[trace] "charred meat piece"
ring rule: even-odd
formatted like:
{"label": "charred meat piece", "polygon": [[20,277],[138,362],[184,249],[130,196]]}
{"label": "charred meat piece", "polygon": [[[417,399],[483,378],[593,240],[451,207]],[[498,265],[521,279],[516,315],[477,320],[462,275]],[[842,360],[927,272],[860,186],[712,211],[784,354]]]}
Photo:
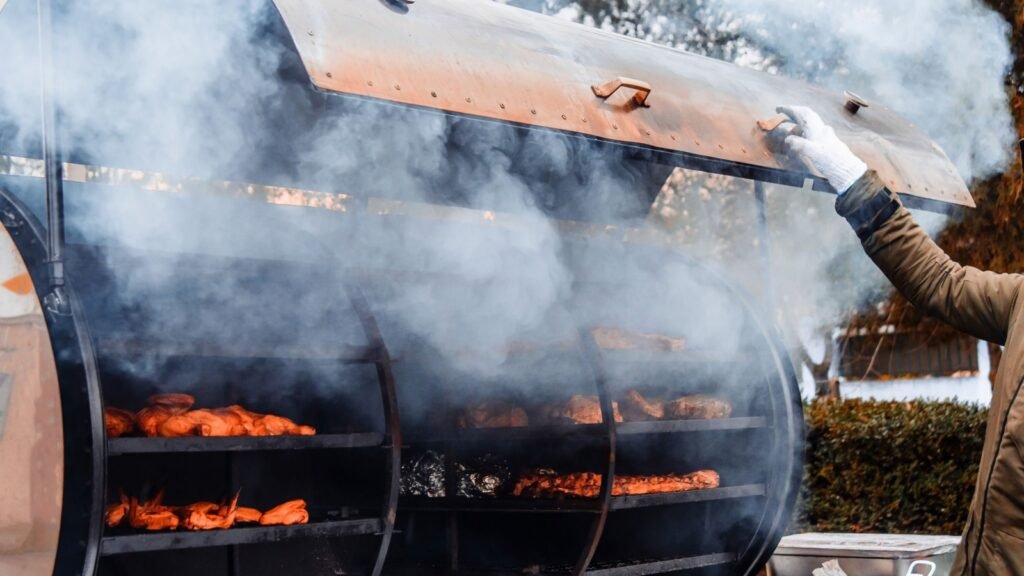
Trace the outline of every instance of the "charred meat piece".
{"label": "charred meat piece", "polygon": [[482,402],[467,407],[459,413],[456,424],[458,428],[465,429],[498,428],[506,428],[525,427],[529,425],[529,419],[527,413],[523,408],[512,403],[504,402]]}
{"label": "charred meat piece", "polygon": [[649,421],[662,419],[665,415],[665,411],[664,402],[660,400],[644,398],[636,389],[629,389],[619,403],[622,419],[628,422],[633,421]]}
{"label": "charred meat piece", "polygon": [[[554,498],[562,496],[581,498],[595,498],[599,495],[602,478],[601,474],[590,472],[559,474],[551,470],[541,469],[523,475],[518,481],[513,491],[513,495],[537,498]],[[717,488],[720,484],[720,479],[717,472],[710,470],[703,470],[683,475],[617,476],[613,479],[612,496],[652,494]]]}
{"label": "charred meat piece", "polygon": [[502,493],[511,482],[511,470],[506,460],[492,454],[485,454],[464,463],[460,462],[456,463],[456,470],[458,477],[457,496],[466,498],[485,497],[495,497]]}
{"label": "charred meat piece", "polygon": [[104,410],[104,419],[107,438],[116,438],[128,435],[135,431],[135,415],[125,410],[111,407],[106,407]]}
{"label": "charred meat piece", "polygon": [[286,502],[275,507],[263,513],[259,521],[260,525],[285,525],[304,524],[308,523],[309,515],[306,509],[306,502],[301,499]]}
{"label": "charred meat piece", "polygon": [[195,398],[189,394],[177,393],[167,393],[165,394],[158,394],[151,396],[148,400],[148,405],[164,408],[174,414],[180,414],[189,410],[195,403]]}
{"label": "charred meat piece", "polygon": [[120,495],[120,502],[115,504],[108,505],[105,510],[105,522],[108,527],[113,528],[121,525],[125,518],[128,514],[130,509],[130,499],[122,492]]}
{"label": "charred meat piece", "polygon": [[[511,486],[511,469],[507,460],[492,454],[485,454],[462,462],[455,462],[455,469],[458,480],[456,490],[456,496],[470,498],[499,496]],[[406,456],[401,468],[401,488],[400,492],[402,496],[423,496],[433,498],[440,498],[446,495],[444,477],[445,457],[433,451],[426,451],[414,457]]]}
{"label": "charred meat piece", "polygon": [[[577,424],[598,424],[602,422],[602,417],[600,403],[598,397],[586,395],[573,395],[565,404],[549,407],[547,411],[548,418],[555,423],[567,421]],[[615,421],[622,422],[622,416],[617,402],[613,402],[613,409]]]}
{"label": "charred meat piece", "polygon": [[434,498],[440,498],[445,496],[444,473],[444,457],[434,451],[426,451],[415,456],[409,455],[404,455],[401,471],[400,494],[404,496],[422,496]]}
{"label": "charred meat piece", "polygon": [[593,333],[595,340],[600,348],[608,350],[642,350],[665,351],[678,351],[686,348],[686,340],[682,338],[675,338],[661,335],[633,332],[617,328],[594,328]]}
{"label": "charred meat piece", "polygon": [[675,419],[706,419],[727,418],[732,414],[733,406],[727,401],[722,399],[700,395],[684,396],[665,403],[664,408],[666,418]]}
{"label": "charred meat piece", "polygon": [[148,502],[139,504],[137,498],[131,497],[128,516],[130,525],[134,528],[153,531],[162,530],[176,530],[179,524],[179,519],[172,508],[162,505],[163,493],[162,489],[155,498]]}

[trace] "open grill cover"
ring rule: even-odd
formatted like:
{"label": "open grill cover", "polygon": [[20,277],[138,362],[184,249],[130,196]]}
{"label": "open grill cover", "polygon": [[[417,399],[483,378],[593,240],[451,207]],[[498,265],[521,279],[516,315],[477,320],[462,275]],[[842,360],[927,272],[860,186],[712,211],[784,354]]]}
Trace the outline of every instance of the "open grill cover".
{"label": "open grill cover", "polygon": [[[778,105],[797,104],[813,107],[849,146],[883,177],[892,190],[914,199],[974,207],[973,201],[963,181],[943,151],[906,120],[877,102],[853,115],[844,108],[848,97],[795,81],[490,2],[459,0],[405,4],[401,2],[333,2],[321,0],[275,0],[314,85],[325,90],[556,130],[684,153],[700,168],[731,173],[747,168],[756,178],[800,185],[805,175],[785,172],[767,146],[766,137],[755,121],[773,116]],[[650,85],[645,107],[636,104],[634,88],[624,86],[606,100],[596,95],[594,89],[623,76]]]}

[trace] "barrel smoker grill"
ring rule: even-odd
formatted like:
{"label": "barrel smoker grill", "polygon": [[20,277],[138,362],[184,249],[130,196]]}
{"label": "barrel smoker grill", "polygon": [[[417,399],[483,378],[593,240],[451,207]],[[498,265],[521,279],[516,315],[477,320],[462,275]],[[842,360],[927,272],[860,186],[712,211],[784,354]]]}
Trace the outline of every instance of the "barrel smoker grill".
{"label": "barrel smoker grill", "polygon": [[[488,160],[473,149],[475,141],[501,152],[565,244],[559,258],[574,275],[570,293],[547,334],[500,350],[468,346],[456,353],[429,330],[409,330],[407,295],[418,294],[414,306],[431,306],[433,296],[500,288],[497,281],[478,287],[463,272],[420,266],[422,257],[386,241],[397,232],[440,245],[463,229],[487,241],[530,228],[529,222],[473,202],[454,164],[423,184],[430,198],[394,189],[386,178],[402,158],[363,156],[362,190],[319,192],[299,175],[278,187],[188,180],[117,169],[135,162],[160,166],[143,148],[132,159],[99,157],[78,149],[63,150],[65,207],[45,208],[40,172],[12,149],[0,158],[0,204],[6,259],[0,259],[0,326],[12,347],[0,357],[0,367],[12,382],[6,434],[0,426],[0,454],[13,465],[0,475],[0,487],[26,506],[24,522],[0,526],[0,568],[31,574],[169,575],[386,574],[563,574],[604,576],[757,574],[786,530],[802,471],[803,422],[796,376],[765,310],[771,297],[748,297],[730,281],[639,230],[593,219],[586,206],[606,203],[617,224],[642,220],[673,169],[684,168],[750,180],[765,248],[765,183],[829,190],[820,178],[776,161],[765,133],[777,102],[814,105],[911,206],[937,210],[972,202],[944,153],[882,105],[858,111],[830,92],[486,2],[321,2],[279,0],[267,4],[268,24],[254,36],[285,51],[276,80],[289,88],[261,119],[277,135],[229,180],[255,183],[299,164],[292,139],[332,120],[377,115],[397,132],[426,118],[445,122],[444,154],[475,167]],[[238,404],[316,427],[314,436],[214,438],[105,437],[103,408],[141,409],[152,393],[191,393],[201,408]],[[147,500],[163,489],[168,504],[238,498],[262,510],[297,497],[309,503],[308,524],[149,532],[103,525],[104,506],[126,494]],[[732,413],[719,419],[614,418],[629,391],[664,399],[698,395],[728,401]],[[512,493],[517,478],[536,469],[601,474],[596,497],[535,498]],[[94,204],[153,206],[154,240],[128,241],[85,217]],[[690,473],[714,469],[721,485],[701,490],[635,495],[613,494],[616,477]],[[488,402],[521,408],[530,425],[477,428],[460,425],[466,408]],[[668,325],[646,344],[618,346],[598,336],[611,330],[637,335],[638,300]],[[50,257],[59,252],[41,221],[68,231],[63,249],[69,309],[53,306]],[[535,417],[575,396],[596,399],[600,416],[587,424]],[[563,145],[574,171],[564,176],[536,166],[552,141]],[[498,352],[504,360],[495,374],[456,368],[460,361]],[[676,287],[642,280],[667,268],[686,288],[684,298],[667,298]],[[500,487],[481,495],[474,472],[499,478]],[[596,194],[602,175],[614,176],[619,194]],[[14,0],[0,18],[35,17]],[[243,222],[225,249],[219,230]],[[417,465],[433,465],[426,492]],[[649,345],[683,335],[685,346]],[[504,52],[480,45],[484,38],[501,41]],[[62,499],[31,493],[62,489]]]}
{"label": "barrel smoker grill", "polygon": [[[93,502],[93,514],[123,492],[146,497],[165,487],[167,503],[225,498],[240,488],[243,503],[265,509],[279,501],[300,496],[310,502],[310,524],[279,527],[237,527],[226,530],[144,532],[127,528],[106,529],[82,551],[98,556],[98,574],[259,574],[475,572],[626,575],[696,571],[709,574],[737,573],[763,564],[784,528],[798,481],[802,423],[794,376],[769,328],[734,294],[749,332],[741,357],[718,357],[687,351],[603,350],[590,327],[581,326],[575,341],[555,347],[515,351],[510,360],[541,374],[549,362],[581,376],[578,391],[599,397],[603,422],[496,429],[458,429],[454,418],[476,385],[436,371],[429,356],[404,355],[395,366],[367,296],[387,282],[398,289],[412,280],[439,281],[408,274],[379,272],[339,275],[289,262],[187,256],[173,268],[191,271],[186,282],[201,284],[227,278],[295,279],[333,288],[338,302],[315,309],[326,318],[319,326],[298,315],[289,319],[315,335],[294,346],[252,338],[241,342],[210,341],[171,330],[156,334],[132,326],[148,326],[118,294],[112,272],[150,264],[161,254],[93,245],[68,244],[68,263],[81,306],[67,321],[89,317],[88,333],[77,338],[93,352],[105,406],[141,407],[152,392],[189,392],[202,407],[238,403],[261,412],[275,412],[318,427],[313,437],[225,438],[108,438],[94,456],[93,471],[106,470],[102,503]],[[509,495],[466,497],[458,494],[457,464],[484,455],[502,459],[514,472],[539,467],[602,473],[598,498],[536,499]],[[611,404],[629,385],[685,393],[702,392],[714,378],[737,378],[741,373],[750,385],[727,393],[736,414],[722,419],[615,423]],[[722,474],[722,486],[713,489],[633,496],[611,496],[614,474],[685,472],[710,467]],[[444,455],[444,497],[399,496],[400,463],[426,451]],[[166,298],[184,313],[215,314],[219,324],[255,312],[223,300],[190,301],[183,284],[165,281],[146,300]],[[8,228],[33,273],[45,262],[37,223],[15,199],[5,199]],[[332,378],[336,385],[284,399],[274,393],[277,378],[301,379]],[[363,331],[362,344],[330,343],[329,324],[346,315]],[[567,397],[566,391],[530,392],[545,402]],[[82,366],[57,360],[61,373]],[[312,381],[287,388],[318,387]],[[260,312],[273,315],[272,302]],[[89,529],[102,518],[89,517]],[[722,293],[736,294],[722,282]],[[330,291],[315,290],[317,300]]]}

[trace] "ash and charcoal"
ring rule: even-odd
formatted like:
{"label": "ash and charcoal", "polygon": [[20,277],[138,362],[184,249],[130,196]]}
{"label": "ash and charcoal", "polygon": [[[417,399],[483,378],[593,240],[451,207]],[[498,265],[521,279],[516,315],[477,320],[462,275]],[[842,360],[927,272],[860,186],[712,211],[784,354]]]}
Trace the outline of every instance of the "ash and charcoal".
{"label": "ash and charcoal", "polygon": [[[490,454],[486,454],[466,461],[454,463],[457,480],[456,496],[470,498],[484,497],[496,497],[504,493],[511,484],[512,476],[510,466],[505,459]],[[441,498],[446,496],[445,483],[445,456],[434,451],[426,451],[410,458],[403,463],[401,470],[401,496],[423,496],[433,498]]]}

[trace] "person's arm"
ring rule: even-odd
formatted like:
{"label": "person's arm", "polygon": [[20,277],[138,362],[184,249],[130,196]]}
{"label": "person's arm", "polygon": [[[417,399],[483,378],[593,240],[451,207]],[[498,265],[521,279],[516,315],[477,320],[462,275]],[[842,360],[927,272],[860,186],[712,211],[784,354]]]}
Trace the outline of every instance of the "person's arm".
{"label": "person's arm", "polygon": [[846,218],[860,239],[866,252],[902,294],[914,305],[939,318],[961,331],[982,339],[1001,344],[1005,343],[1010,321],[1024,278],[1018,274],[998,274],[960,265],[952,260],[916,223],[895,194],[886,188],[874,171],[870,171],[811,110],[792,107],[783,110],[804,128],[804,136],[790,136],[787,141],[793,151],[817,168],[839,192],[836,211]]}

